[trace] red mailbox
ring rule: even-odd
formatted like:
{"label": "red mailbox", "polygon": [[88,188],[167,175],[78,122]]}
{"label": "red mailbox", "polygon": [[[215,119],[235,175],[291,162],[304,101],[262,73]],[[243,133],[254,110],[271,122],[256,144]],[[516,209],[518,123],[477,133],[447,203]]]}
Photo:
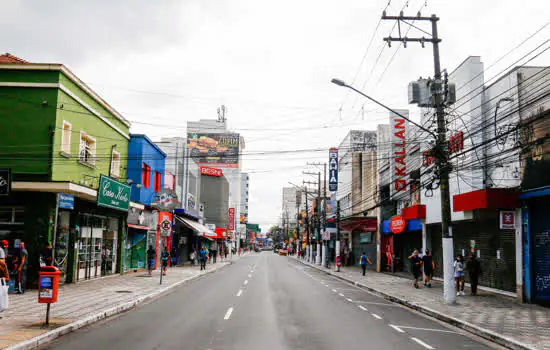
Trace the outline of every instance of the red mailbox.
{"label": "red mailbox", "polygon": [[60,272],[56,267],[50,266],[45,266],[40,269],[39,274],[39,282],[38,284],[39,288],[38,303],[54,303],[57,301]]}

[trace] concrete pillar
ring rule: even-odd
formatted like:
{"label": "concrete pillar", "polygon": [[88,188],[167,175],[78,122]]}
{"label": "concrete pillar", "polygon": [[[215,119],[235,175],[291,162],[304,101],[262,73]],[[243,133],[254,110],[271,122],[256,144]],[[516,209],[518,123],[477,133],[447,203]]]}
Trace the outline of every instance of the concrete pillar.
{"label": "concrete pillar", "polygon": [[316,261],[317,265],[322,265],[321,254],[322,256],[321,249],[321,244],[319,243],[317,243],[317,252]]}
{"label": "concrete pillar", "polygon": [[522,212],[522,208],[516,208],[515,226],[515,246],[516,268],[516,291],[518,300],[523,301],[523,231],[522,218],[523,214]]}

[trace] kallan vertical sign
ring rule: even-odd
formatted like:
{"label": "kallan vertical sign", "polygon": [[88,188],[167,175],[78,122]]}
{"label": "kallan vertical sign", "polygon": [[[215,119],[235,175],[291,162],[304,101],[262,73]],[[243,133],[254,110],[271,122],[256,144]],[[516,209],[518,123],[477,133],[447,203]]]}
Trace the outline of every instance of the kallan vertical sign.
{"label": "kallan vertical sign", "polygon": [[333,192],[337,191],[338,187],[338,149],[336,148],[330,148],[329,151],[329,191]]}
{"label": "kallan vertical sign", "polygon": [[[409,178],[407,168],[407,145],[408,121],[393,113],[390,113],[390,121],[392,136],[392,146],[391,161],[393,170],[392,171],[392,182],[391,191],[392,196],[399,196],[407,193]],[[408,117],[408,110],[399,110],[398,113],[407,117]]]}

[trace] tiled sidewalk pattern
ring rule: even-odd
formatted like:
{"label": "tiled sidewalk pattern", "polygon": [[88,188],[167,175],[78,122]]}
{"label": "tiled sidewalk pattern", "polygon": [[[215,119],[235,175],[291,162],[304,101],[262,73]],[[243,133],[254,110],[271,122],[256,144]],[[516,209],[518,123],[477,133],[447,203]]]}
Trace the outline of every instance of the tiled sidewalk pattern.
{"label": "tiled sidewalk pattern", "polygon": [[452,306],[446,305],[443,301],[443,287],[441,283],[435,282],[431,288],[422,287],[418,290],[412,287],[412,276],[410,280],[384,273],[379,273],[372,271],[367,271],[367,276],[363,277],[359,268],[355,267],[342,267],[339,273],[329,270],[335,274],[368,287],[379,293],[403,300],[415,305],[427,308],[467,323],[502,335],[537,349],[550,349],[550,309],[535,305],[525,304],[510,298],[478,290],[478,296],[463,296],[457,297],[457,305]]}
{"label": "tiled sidewalk pattern", "polygon": [[[152,277],[148,277],[146,272],[140,272],[123,275],[117,275],[110,277],[61,286],[57,303],[51,305],[51,318],[52,328],[62,326],[71,322],[125,303],[156,292],[160,292],[170,286],[181,281],[205,273],[200,271],[198,266],[189,266],[170,268],[161,285],[159,271],[155,271]],[[10,295],[10,309],[0,314],[3,318],[0,322],[0,349],[44,333],[49,329],[42,329],[41,324],[45,321],[46,304],[37,304],[37,290],[32,290],[22,295]],[[228,264],[223,261],[216,264],[207,264],[207,270],[218,269]]]}

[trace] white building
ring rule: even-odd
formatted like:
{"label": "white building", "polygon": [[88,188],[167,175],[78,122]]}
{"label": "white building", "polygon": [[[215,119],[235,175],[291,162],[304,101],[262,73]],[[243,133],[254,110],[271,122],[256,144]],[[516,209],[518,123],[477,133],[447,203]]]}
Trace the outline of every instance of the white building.
{"label": "white building", "polygon": [[250,178],[248,173],[241,173],[241,187],[240,210],[240,224],[244,224],[248,221],[249,191]]}

